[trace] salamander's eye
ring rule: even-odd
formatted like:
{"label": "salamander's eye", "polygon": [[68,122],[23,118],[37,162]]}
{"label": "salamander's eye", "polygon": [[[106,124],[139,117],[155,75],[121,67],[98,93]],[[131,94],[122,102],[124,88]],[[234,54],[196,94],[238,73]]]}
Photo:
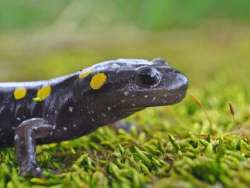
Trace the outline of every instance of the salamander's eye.
{"label": "salamander's eye", "polygon": [[159,73],[155,68],[147,67],[143,67],[138,70],[138,80],[140,85],[148,87],[153,86],[159,83],[160,79],[160,77]]}

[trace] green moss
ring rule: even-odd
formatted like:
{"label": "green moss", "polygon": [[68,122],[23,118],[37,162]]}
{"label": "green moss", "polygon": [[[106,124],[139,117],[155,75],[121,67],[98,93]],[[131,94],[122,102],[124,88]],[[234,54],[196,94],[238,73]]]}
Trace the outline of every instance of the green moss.
{"label": "green moss", "polygon": [[[149,45],[158,51],[152,51],[152,56],[156,56],[160,53],[167,56],[180,67],[189,77],[191,81],[191,87],[185,100],[176,106],[147,109],[127,119],[133,126],[130,134],[122,130],[117,131],[108,127],[102,128],[91,134],[78,139],[58,144],[39,146],[37,150],[39,163],[44,170],[44,178],[24,179],[18,175],[18,169],[13,148],[1,149],[0,154],[0,187],[31,187],[38,188],[49,187],[53,188],[70,187],[118,187],[152,187],[156,188],[171,187],[181,187],[185,188],[198,187],[225,187],[232,188],[236,187],[245,188],[249,187],[250,183],[250,86],[246,79],[242,79],[247,72],[249,76],[249,65],[246,61],[249,56],[249,47],[244,43],[249,44],[249,27],[235,40],[227,39],[225,46],[223,42],[217,47],[212,40],[219,32],[204,34],[203,30],[189,32],[188,38],[179,40],[179,36],[172,40],[172,34],[166,35],[165,39],[151,37],[157,42],[158,50],[153,44]],[[82,66],[97,61],[96,56],[107,59],[123,55],[148,57],[147,53],[152,49],[144,48],[147,41],[137,44],[143,47],[135,53],[124,45],[121,51],[103,48],[99,54],[73,49],[71,54],[59,49],[40,56],[36,53],[28,55],[24,53],[21,58],[14,57],[11,53],[3,55],[7,60],[13,63],[20,60],[21,64],[17,65],[17,74],[22,78],[34,77],[38,74],[47,76],[65,73]],[[22,66],[30,67],[30,72],[20,72]],[[33,67],[29,65],[29,60],[36,62]],[[230,112],[229,102],[233,109],[234,115]],[[75,61],[80,61],[80,64],[74,64]],[[3,49],[0,54],[5,54]]]}

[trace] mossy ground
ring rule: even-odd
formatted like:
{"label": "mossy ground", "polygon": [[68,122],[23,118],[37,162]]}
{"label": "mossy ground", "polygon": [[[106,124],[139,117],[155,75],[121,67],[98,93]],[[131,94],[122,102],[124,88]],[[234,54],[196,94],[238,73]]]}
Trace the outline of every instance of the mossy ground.
{"label": "mossy ground", "polygon": [[[112,187],[116,188],[143,187],[163,188],[168,187],[182,188],[201,187],[232,187],[247,188],[250,184],[250,86],[247,81],[246,75],[250,75],[249,54],[249,27],[243,27],[236,29],[230,26],[230,32],[225,32],[224,28],[220,30],[216,29],[211,32],[208,28],[179,33],[179,35],[185,34],[186,37],[171,33],[162,34],[163,38],[154,36],[152,40],[141,40],[130,49],[127,43],[107,48],[94,48],[90,50],[86,48],[68,49],[64,48],[53,50],[45,55],[43,50],[41,54],[16,51],[15,55],[2,46],[0,51],[2,59],[16,64],[18,69],[15,78],[28,78],[47,77],[67,72],[83,65],[76,64],[72,62],[95,62],[97,57],[109,59],[113,57],[145,57],[164,56],[169,57],[172,63],[187,74],[191,81],[190,88],[186,98],[182,103],[172,107],[164,107],[149,109],[138,113],[126,120],[133,125],[130,134],[122,130],[117,131],[109,127],[102,128],[91,134],[78,139],[66,142],[41,146],[37,148],[39,165],[45,170],[43,178],[25,179],[19,176],[13,148],[1,149],[0,154],[0,187],[33,187],[37,188],[48,187],[58,188],[63,187],[67,188],[72,187]],[[28,67],[18,74],[21,66]],[[6,74],[5,78],[15,79]],[[34,66],[30,66],[29,62],[32,62]],[[7,68],[7,64],[2,64]]]}

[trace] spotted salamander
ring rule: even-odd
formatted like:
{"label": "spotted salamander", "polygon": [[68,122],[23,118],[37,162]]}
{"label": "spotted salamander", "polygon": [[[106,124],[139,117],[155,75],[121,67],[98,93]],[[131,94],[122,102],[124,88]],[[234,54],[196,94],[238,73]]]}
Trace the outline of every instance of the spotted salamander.
{"label": "spotted salamander", "polygon": [[44,81],[5,83],[0,83],[0,146],[15,146],[17,159],[20,169],[20,174],[24,176],[40,176],[42,172],[36,161],[35,148],[37,144],[44,144],[63,141],[73,139],[87,134],[104,125],[113,123],[147,107],[167,105],[175,104],[184,98],[188,85],[188,79],[180,72],[172,68],[163,59],[157,59],[150,61],[139,59],[118,59],[104,62],[66,76]]}

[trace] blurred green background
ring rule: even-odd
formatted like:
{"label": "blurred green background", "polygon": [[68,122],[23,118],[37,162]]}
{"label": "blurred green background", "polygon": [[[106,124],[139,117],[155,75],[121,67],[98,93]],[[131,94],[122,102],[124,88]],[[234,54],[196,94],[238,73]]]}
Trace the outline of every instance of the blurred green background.
{"label": "blurred green background", "polygon": [[68,0],[55,0],[51,1],[47,0],[42,1],[36,0],[1,0],[0,5],[0,27],[2,32],[6,32],[16,30],[23,30],[38,29],[45,26],[53,24],[62,18],[68,19],[72,19],[71,21],[76,22],[78,28],[83,28],[92,22],[96,24],[108,24],[112,25],[131,24],[135,25],[143,29],[158,30],[165,30],[170,27],[178,27],[187,26],[187,27],[201,23],[209,19],[225,19],[250,21],[250,2],[245,0],[219,0],[205,0],[201,1],[197,0],[191,0],[187,1],[179,0],[135,0],[131,1],[119,0],[78,0],[74,1]]}
{"label": "blurred green background", "polygon": [[121,0],[55,0],[51,1],[47,0],[0,0],[0,65],[1,71],[0,80],[5,81],[37,79],[45,79],[74,71],[97,62],[104,60],[118,58],[147,58],[162,57],[168,59],[172,65],[184,71],[190,78],[193,84],[204,85],[208,80],[222,75],[234,81],[244,79],[248,69],[250,28],[250,1],[242,0],[223,0],[219,1],[213,0],[191,0],[187,1],[175,0],[135,0],[131,1]]}

